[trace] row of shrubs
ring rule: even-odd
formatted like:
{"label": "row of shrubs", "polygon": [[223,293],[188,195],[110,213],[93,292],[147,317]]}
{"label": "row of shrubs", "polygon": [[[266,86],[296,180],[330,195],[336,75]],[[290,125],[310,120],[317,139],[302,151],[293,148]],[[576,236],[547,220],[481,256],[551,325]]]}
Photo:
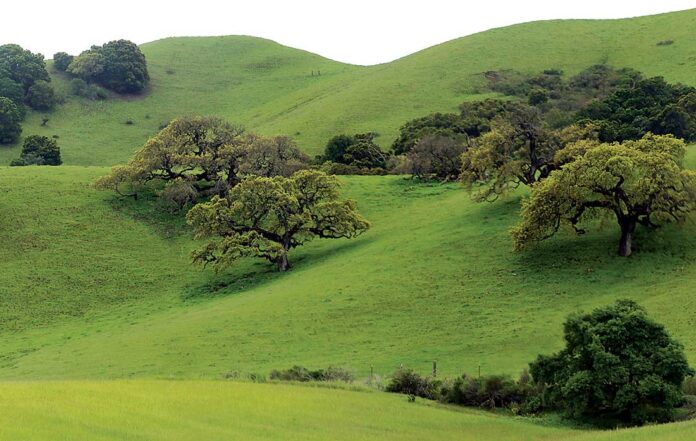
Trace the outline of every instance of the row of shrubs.
{"label": "row of shrubs", "polygon": [[411,369],[402,368],[397,370],[386,387],[387,392],[407,394],[412,402],[417,397],[440,401],[444,403],[491,409],[507,408],[516,414],[535,414],[542,410],[541,390],[533,384],[530,374],[525,370],[516,381],[507,376],[499,375],[482,376],[478,378],[465,374],[453,380],[422,376]]}

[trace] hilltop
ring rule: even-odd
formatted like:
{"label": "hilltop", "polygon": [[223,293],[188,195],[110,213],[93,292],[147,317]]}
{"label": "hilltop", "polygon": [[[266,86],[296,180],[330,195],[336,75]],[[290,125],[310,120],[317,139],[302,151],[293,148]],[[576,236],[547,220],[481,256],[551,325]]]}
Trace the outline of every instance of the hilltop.
{"label": "hilltop", "polygon": [[[329,138],[338,133],[376,131],[383,147],[389,147],[400,126],[408,119],[435,111],[454,111],[459,103],[491,96],[485,86],[483,72],[509,68],[533,74],[547,68],[558,68],[571,75],[593,64],[607,63],[617,67],[632,67],[650,75],[663,75],[667,80],[696,85],[696,37],[691,30],[696,14],[694,10],[620,20],[559,20],[528,23],[492,30],[451,41],[389,63],[369,67],[348,65],[259,38],[234,36],[223,37],[171,38],[142,45],[152,76],[151,87],[146,96],[138,98],[117,98],[100,103],[72,97],[49,116],[47,127],[40,127],[41,115],[34,112],[24,124],[25,134],[59,135],[65,163],[73,165],[111,165],[122,162],[164,123],[181,114],[193,113],[220,115],[267,135],[284,134],[294,137],[306,152],[313,154],[319,153]],[[0,162],[7,163],[19,154],[17,147],[0,151]],[[54,81],[58,89],[67,92],[68,80],[54,73]],[[670,46],[657,46],[663,40],[673,40]]]}

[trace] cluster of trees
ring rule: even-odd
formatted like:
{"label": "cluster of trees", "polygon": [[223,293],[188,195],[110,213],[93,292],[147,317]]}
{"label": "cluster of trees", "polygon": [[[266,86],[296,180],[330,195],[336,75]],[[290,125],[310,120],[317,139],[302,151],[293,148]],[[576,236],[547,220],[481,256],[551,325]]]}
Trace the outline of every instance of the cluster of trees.
{"label": "cluster of trees", "polygon": [[[626,257],[632,253],[631,245],[636,225],[654,228],[671,221],[682,222],[696,207],[696,182],[693,171],[684,169],[685,140],[694,140],[696,127],[696,88],[669,84],[661,78],[644,78],[639,72],[600,65],[592,67],[565,81],[559,70],[548,70],[537,76],[529,77],[514,73],[487,73],[494,89],[524,99],[507,101],[494,99],[461,104],[459,114],[434,114],[409,121],[402,128],[392,147],[401,159],[390,162],[398,165],[393,171],[446,181],[459,177],[477,201],[491,201],[521,185],[531,187],[533,196],[524,202],[521,224],[513,231],[516,249],[551,236],[563,225],[571,225],[579,235],[586,231],[580,225],[598,217],[614,216],[621,230],[619,254]],[[565,112],[570,117],[558,118],[558,112]]]}
{"label": "cluster of trees", "polygon": [[448,403],[489,408],[508,408],[517,413],[534,414],[545,411],[563,411],[571,418],[608,425],[625,424],[638,425],[672,420],[676,409],[684,403],[683,385],[687,376],[694,375],[695,371],[689,367],[682,346],[669,336],[663,326],[650,319],[644,309],[631,300],[619,300],[613,305],[595,310],[588,314],[571,315],[564,324],[565,348],[553,355],[540,355],[516,381],[504,376],[473,377],[466,374],[452,381],[422,376],[409,369],[399,369],[387,387],[387,391],[440,400]]}
{"label": "cluster of trees", "polygon": [[21,123],[26,114],[26,105],[35,110],[46,111],[52,109],[58,101],[54,90],[50,83],[50,79],[43,56],[24,49],[20,46],[15,44],[0,45],[0,144],[10,144],[17,141],[22,132]]}
{"label": "cluster of trees", "polygon": [[142,147],[126,165],[114,167],[110,174],[99,179],[95,184],[97,188],[115,190],[118,194],[137,197],[139,193],[155,187],[158,196],[179,209],[198,203],[188,211],[187,219],[199,238],[208,240],[207,244],[193,255],[194,261],[219,267],[228,266],[239,258],[252,256],[266,259],[275,264],[281,272],[290,268],[288,254],[290,250],[315,238],[352,238],[367,230],[370,224],[358,214],[355,202],[339,199],[338,180],[322,172],[308,170],[309,160],[288,137],[264,137],[248,133],[218,117],[181,117],[170,123]]}
{"label": "cluster of trees", "polygon": [[317,161],[322,163],[322,169],[331,174],[383,174],[386,170],[389,157],[388,153],[383,151],[375,142],[376,133],[370,132],[362,134],[348,135],[343,134],[335,136],[328,141],[323,156],[317,157]]}
{"label": "cluster of trees", "polygon": [[103,97],[99,90],[88,86],[95,84],[121,94],[133,94],[140,93],[147,85],[150,78],[145,57],[138,46],[133,42],[126,40],[115,40],[100,46],[93,46],[76,57],[70,55],[64,52],[54,54],[54,69],[65,72],[75,77],[72,85],[73,93],[79,95],[97,99]]}

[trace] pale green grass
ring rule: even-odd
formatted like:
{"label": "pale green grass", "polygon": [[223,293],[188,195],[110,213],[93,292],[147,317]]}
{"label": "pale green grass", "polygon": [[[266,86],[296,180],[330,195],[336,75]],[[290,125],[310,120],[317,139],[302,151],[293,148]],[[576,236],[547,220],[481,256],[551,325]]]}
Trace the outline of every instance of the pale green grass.
{"label": "pale green grass", "polygon": [[387,441],[392,440],[475,441],[504,440],[517,441],[566,440],[599,441],[603,440],[630,441],[652,440],[689,441],[696,432],[696,425],[692,422],[639,429],[608,432],[591,432],[547,426],[533,419],[503,417],[484,412],[450,408],[423,401],[408,403],[404,396],[373,392],[354,392],[294,386],[192,381],[120,381],[116,382],[52,382],[4,383],[0,389],[0,440],[98,441],[105,440],[204,440],[208,441],[238,439],[249,440],[364,440]]}
{"label": "pale green grass", "polygon": [[[142,45],[152,73],[152,87],[148,95],[142,98],[89,102],[71,97],[51,115],[47,127],[40,127],[42,115],[32,114],[24,124],[25,134],[59,135],[65,163],[76,165],[111,165],[124,162],[163,123],[180,114],[197,113],[220,115],[266,134],[285,134],[295,137],[303,149],[312,154],[319,153],[329,138],[337,133],[375,131],[381,135],[377,140],[385,147],[389,147],[400,126],[408,119],[435,111],[454,111],[462,101],[487,97],[481,74],[487,70],[514,69],[534,73],[547,68],[560,68],[571,74],[596,63],[606,62],[618,67],[633,67],[651,75],[663,75],[669,80],[696,85],[696,34],[693,30],[696,14],[695,10],[624,20],[574,20],[537,22],[497,29],[451,41],[387,64],[365,67],[347,65],[261,39],[245,37],[173,38]],[[7,163],[19,154],[19,146],[0,149],[0,163]],[[67,90],[66,80],[57,75],[55,82],[60,90]],[[657,41],[674,39],[672,46],[656,46]],[[130,119],[135,125],[124,125]]]}

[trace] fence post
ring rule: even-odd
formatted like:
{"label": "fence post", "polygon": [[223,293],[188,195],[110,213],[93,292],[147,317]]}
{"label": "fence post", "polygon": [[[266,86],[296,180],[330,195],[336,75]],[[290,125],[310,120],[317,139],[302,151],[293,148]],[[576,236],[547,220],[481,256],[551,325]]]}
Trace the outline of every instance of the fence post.
{"label": "fence post", "polygon": [[434,379],[437,375],[437,362],[435,361],[433,361],[432,374],[432,375]]}

